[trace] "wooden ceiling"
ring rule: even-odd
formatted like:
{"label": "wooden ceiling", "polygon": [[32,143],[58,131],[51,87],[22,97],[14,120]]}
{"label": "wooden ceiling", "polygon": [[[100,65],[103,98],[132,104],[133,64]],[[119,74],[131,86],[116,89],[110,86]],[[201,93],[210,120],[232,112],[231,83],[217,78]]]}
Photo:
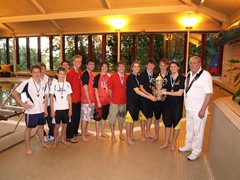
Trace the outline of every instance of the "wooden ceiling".
{"label": "wooden ceiling", "polygon": [[85,1],[81,0],[69,0],[65,1],[57,0],[22,0],[14,1],[0,0],[0,37],[17,36],[31,36],[65,34],[79,34],[102,33],[108,33],[115,32],[114,28],[108,23],[108,19],[119,15],[127,21],[126,24],[122,30],[122,32],[138,32],[142,31],[149,32],[159,32],[180,31],[184,31],[185,27],[180,22],[181,18],[186,17],[189,11],[194,12],[194,16],[198,18],[199,22],[193,27],[192,31],[218,31],[226,27],[235,22],[240,20],[240,0],[205,0],[201,5],[200,0],[89,0]]}

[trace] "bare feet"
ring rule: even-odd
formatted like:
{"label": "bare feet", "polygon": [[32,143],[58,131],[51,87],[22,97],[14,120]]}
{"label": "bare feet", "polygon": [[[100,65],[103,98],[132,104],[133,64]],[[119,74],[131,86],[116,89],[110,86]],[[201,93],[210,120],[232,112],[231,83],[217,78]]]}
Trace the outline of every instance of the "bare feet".
{"label": "bare feet", "polygon": [[63,139],[62,138],[61,142],[66,145],[69,145],[69,143]]}
{"label": "bare feet", "polygon": [[29,150],[26,150],[26,154],[28,155],[32,155],[33,153],[31,149],[27,149]]}
{"label": "bare feet", "polygon": [[126,138],[122,135],[120,135],[120,139],[123,141],[125,141]]}
{"label": "bare feet", "polygon": [[129,138],[128,137],[127,142],[129,145],[134,145],[133,141]]}
{"label": "bare feet", "polygon": [[160,149],[164,149],[168,147],[168,144],[164,144],[163,146],[160,146]]}
{"label": "bare feet", "polygon": [[154,139],[152,138],[154,137],[150,134],[145,136],[147,137],[146,138]]}
{"label": "bare feet", "polygon": [[152,142],[158,141],[160,139],[158,137],[154,137],[151,141]]}
{"label": "bare feet", "polygon": [[56,143],[54,142],[51,147],[52,148],[56,148],[57,146],[57,141]]}
{"label": "bare feet", "polygon": [[132,136],[131,139],[134,140],[138,140],[138,138],[134,136]]}
{"label": "bare feet", "polygon": [[44,144],[43,142],[41,146],[45,148],[50,148],[50,146],[45,143]]}
{"label": "bare feet", "polygon": [[78,141],[76,139],[72,138],[71,139],[67,139],[68,142],[73,143],[77,143]]}
{"label": "bare feet", "polygon": [[81,140],[85,142],[86,142],[90,141],[85,137],[82,136]]}
{"label": "bare feet", "polygon": [[175,151],[175,145],[172,145],[171,147],[171,151]]}
{"label": "bare feet", "polygon": [[146,141],[146,137],[144,136],[143,135],[141,139],[143,143],[144,142]]}
{"label": "bare feet", "polygon": [[116,143],[117,141],[115,136],[112,136],[111,141],[112,139],[112,143]]}
{"label": "bare feet", "polygon": [[107,134],[102,134],[101,137],[105,137],[106,138],[110,136]]}
{"label": "bare feet", "polygon": [[98,140],[102,140],[102,137],[98,135],[99,136],[96,136],[97,141]]}

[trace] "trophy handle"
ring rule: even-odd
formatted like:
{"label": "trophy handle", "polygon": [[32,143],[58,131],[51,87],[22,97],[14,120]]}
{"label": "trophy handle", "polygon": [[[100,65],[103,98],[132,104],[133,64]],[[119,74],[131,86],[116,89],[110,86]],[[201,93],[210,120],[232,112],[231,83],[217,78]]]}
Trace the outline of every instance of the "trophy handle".
{"label": "trophy handle", "polygon": [[165,77],[163,80],[163,85],[164,87],[167,83],[168,81]]}

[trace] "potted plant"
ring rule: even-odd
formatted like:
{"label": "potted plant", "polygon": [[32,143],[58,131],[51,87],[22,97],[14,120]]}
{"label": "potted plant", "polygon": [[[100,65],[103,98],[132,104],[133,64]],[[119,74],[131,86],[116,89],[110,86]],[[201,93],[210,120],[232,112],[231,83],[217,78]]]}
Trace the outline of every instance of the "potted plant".
{"label": "potted plant", "polygon": [[[227,71],[227,72],[232,71],[237,71],[237,73],[235,77],[234,78],[234,85],[235,83],[234,87],[238,87],[240,83],[240,74],[239,69],[240,71],[240,66],[236,66],[232,68]],[[232,99],[235,100],[239,97],[240,97],[240,87],[239,87],[236,92],[233,96]],[[240,60],[230,59],[232,60],[228,60],[228,62],[235,64],[240,64]],[[238,101],[239,106],[240,105],[240,101]]]}

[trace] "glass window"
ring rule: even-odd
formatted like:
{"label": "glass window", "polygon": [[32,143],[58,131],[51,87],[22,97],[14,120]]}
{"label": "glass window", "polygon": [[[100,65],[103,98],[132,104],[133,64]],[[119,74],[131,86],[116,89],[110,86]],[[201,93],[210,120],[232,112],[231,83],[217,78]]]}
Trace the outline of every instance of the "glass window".
{"label": "glass window", "polygon": [[65,36],[65,60],[71,61],[72,63],[72,57],[74,56],[75,52],[75,36]]}
{"label": "glass window", "polygon": [[0,38],[0,64],[7,64],[7,53],[6,42],[6,38],[2,38],[1,40]]}
{"label": "glass window", "polygon": [[205,68],[210,74],[214,75],[218,75],[220,74],[218,65],[219,61],[219,47],[213,45],[213,37],[214,37],[216,33],[207,33],[206,36],[206,46],[205,51],[206,49],[205,58]]}
{"label": "glass window", "polygon": [[50,68],[50,57],[49,44],[50,46],[49,41],[49,37],[42,37],[40,38],[41,44],[41,62],[42,62],[46,65],[46,69],[49,70]]}
{"label": "glass window", "polygon": [[[146,34],[142,35],[138,35],[137,42],[137,60],[139,60],[142,65],[144,65],[145,65],[149,57],[149,34]],[[145,66],[143,66],[141,66],[143,67]]]}
{"label": "glass window", "polygon": [[115,69],[117,62],[117,35],[107,35],[106,52],[106,60],[108,61],[109,65],[109,71],[111,72],[115,72],[116,69]]}
{"label": "glass window", "polygon": [[121,60],[125,61],[127,66],[127,67],[126,71],[131,72],[131,67],[130,67],[132,62],[134,61],[133,58],[133,35],[122,34],[121,37]]}
{"label": "glass window", "polygon": [[38,50],[38,42],[37,37],[30,37],[29,40],[30,56],[30,66],[34,65],[34,64],[38,63],[38,52],[37,54]]}
{"label": "glass window", "polygon": [[53,36],[53,43],[52,41],[53,49],[53,70],[56,70],[60,65],[60,36]]}
{"label": "glass window", "polygon": [[27,68],[27,63],[26,48],[26,38],[19,38],[19,58],[20,66],[20,70],[26,70]]}
{"label": "glass window", "polygon": [[[85,63],[88,58],[88,35],[79,35],[78,38],[78,54],[80,54],[83,58],[83,60]],[[72,62],[72,58],[71,61],[69,62]]]}
{"label": "glass window", "polygon": [[92,35],[92,57],[95,61],[95,71],[100,71],[100,65],[102,61],[102,35]]}
{"label": "glass window", "polygon": [[[153,37],[154,37],[153,44],[154,42],[153,53],[153,58],[155,59],[156,63],[159,63],[160,59],[161,59],[165,56],[167,56],[164,53],[164,35],[162,34],[154,34]],[[159,66],[156,65],[155,67],[158,72],[159,70]]]}
{"label": "glass window", "polygon": [[[10,60],[10,64],[13,64],[13,38],[9,38],[8,41],[9,39],[9,50]],[[18,69],[17,68],[17,70],[18,70]]]}
{"label": "glass window", "polygon": [[189,59],[192,56],[197,56],[201,57],[201,48],[202,34],[198,33],[190,33],[189,40]]}

